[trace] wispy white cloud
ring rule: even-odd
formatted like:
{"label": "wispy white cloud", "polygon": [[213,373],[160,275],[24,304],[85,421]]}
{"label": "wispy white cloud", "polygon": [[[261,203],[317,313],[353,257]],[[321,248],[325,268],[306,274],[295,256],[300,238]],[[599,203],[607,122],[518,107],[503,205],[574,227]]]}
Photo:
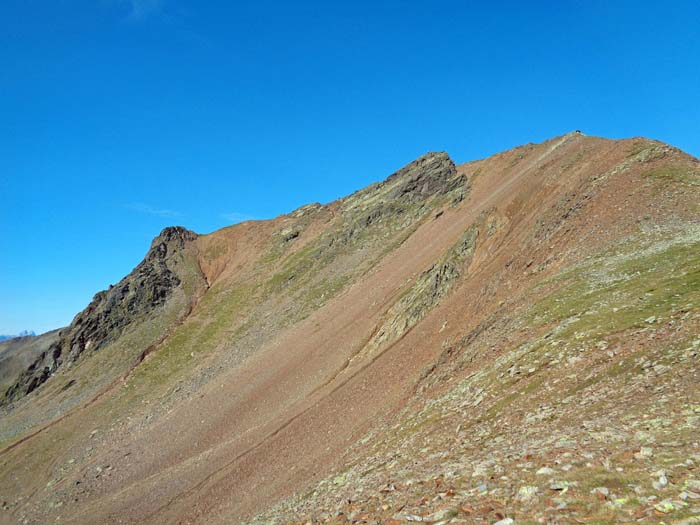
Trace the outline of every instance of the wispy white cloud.
{"label": "wispy white cloud", "polygon": [[244,222],[250,220],[256,220],[257,218],[253,216],[246,214],[238,212],[229,212],[227,213],[222,213],[221,216],[224,219],[232,223],[237,223]]}
{"label": "wispy white cloud", "polygon": [[156,14],[162,11],[165,0],[113,0],[113,3],[120,5],[124,5],[129,9],[128,18],[135,21],[139,21]]}
{"label": "wispy white cloud", "polygon": [[180,217],[182,214],[179,212],[173,210],[156,208],[146,204],[142,203],[133,203],[125,205],[126,208],[142,213],[160,217],[169,218],[173,218]]}

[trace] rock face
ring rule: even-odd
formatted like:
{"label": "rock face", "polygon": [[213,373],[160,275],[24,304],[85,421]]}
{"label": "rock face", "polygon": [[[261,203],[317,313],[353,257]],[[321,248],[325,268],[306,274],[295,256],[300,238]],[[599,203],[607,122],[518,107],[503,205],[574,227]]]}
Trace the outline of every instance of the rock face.
{"label": "rock face", "polygon": [[388,310],[384,323],[367,345],[366,352],[373,353],[384,345],[399,338],[426,316],[431,309],[437,305],[441,298],[448,294],[457,280],[464,271],[474,253],[479,233],[479,225],[475,224],[462,235],[457,243],[453,246],[434,264],[420,275],[410,290]]}
{"label": "rock face", "polygon": [[174,289],[181,285],[181,280],[168,264],[172,257],[197,238],[197,234],[182,227],[167,227],[155,238],[143,261],[128,275],[116,285],[97,293],[89,305],[75,317],[70,326],[60,331],[58,339],[37,357],[33,362],[6,391],[1,403],[5,404],[15,401],[31,392],[48,380],[61,365],[76,363],[86,350],[97,352],[106,344],[119,337],[127,326],[166,302]]}
{"label": "rock face", "polygon": [[330,239],[330,243],[339,242],[344,245],[350,244],[372,232],[378,232],[380,237],[399,230],[406,229],[423,219],[430,209],[440,205],[442,200],[448,199],[459,203],[468,191],[467,177],[462,174],[458,174],[454,163],[446,152],[425,154],[400,169],[381,182],[365,188],[342,200],[343,223]]}
{"label": "rock face", "polygon": [[408,198],[418,200],[439,193],[447,193],[459,186],[465,180],[461,179],[455,180],[456,168],[454,163],[446,152],[439,152],[426,154],[407,165],[389,177],[386,182],[390,184],[396,181],[401,181],[389,194],[390,199]]}

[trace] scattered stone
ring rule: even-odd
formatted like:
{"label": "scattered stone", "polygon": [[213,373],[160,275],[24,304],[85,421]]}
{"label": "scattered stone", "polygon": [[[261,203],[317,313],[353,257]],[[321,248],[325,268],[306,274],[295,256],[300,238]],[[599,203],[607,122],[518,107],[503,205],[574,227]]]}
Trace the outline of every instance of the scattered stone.
{"label": "scattered stone", "polygon": [[288,242],[295,239],[299,237],[301,232],[298,229],[288,228],[280,232],[283,242]]}
{"label": "scattered stone", "polygon": [[693,516],[678,521],[674,521],[672,525],[696,525],[700,524],[700,516]]}
{"label": "scattered stone", "polygon": [[625,497],[621,497],[623,498],[616,498],[614,499],[609,503],[613,508],[620,509],[626,504],[629,502],[629,499]]}
{"label": "scattered stone", "polygon": [[392,516],[392,519],[400,521],[420,522],[424,521],[422,517],[414,514],[407,514],[399,513]]}
{"label": "scattered stone", "polygon": [[675,502],[671,500],[664,500],[654,505],[654,509],[661,513],[667,514],[679,509],[686,505],[684,502]]}
{"label": "scattered stone", "polygon": [[599,499],[606,499],[609,495],[610,493],[608,488],[606,487],[595,487],[595,488],[591,490],[591,494],[595,495],[599,497]]}
{"label": "scattered stone", "polygon": [[635,458],[640,460],[645,459],[651,458],[653,455],[653,449],[650,447],[644,447],[644,446],[640,448],[639,452],[635,453],[634,456]]}
{"label": "scattered stone", "polygon": [[494,523],[494,525],[512,525],[516,522],[511,518],[507,518],[503,519],[498,521],[499,522]]}
{"label": "scattered stone", "polygon": [[555,491],[559,491],[563,493],[565,493],[569,490],[570,483],[566,481],[558,481],[554,483],[549,487],[549,489]]}
{"label": "scattered stone", "polygon": [[536,475],[553,475],[555,474],[555,470],[551,468],[547,467],[543,467],[538,470],[537,469]]}
{"label": "scattered stone", "polygon": [[534,486],[523,486],[518,490],[517,499],[522,502],[529,502],[537,497],[538,487]]}
{"label": "scattered stone", "polygon": [[660,474],[658,480],[653,483],[653,485],[654,489],[659,490],[663,489],[664,488],[668,485],[668,480],[665,474],[661,473],[663,474]]}
{"label": "scattered stone", "polygon": [[684,484],[684,489],[688,491],[696,492],[700,492],[700,480],[691,479],[687,479]]}
{"label": "scattered stone", "polygon": [[448,519],[456,516],[459,513],[453,509],[444,509],[436,512],[425,517],[425,520],[430,521],[440,521]]}

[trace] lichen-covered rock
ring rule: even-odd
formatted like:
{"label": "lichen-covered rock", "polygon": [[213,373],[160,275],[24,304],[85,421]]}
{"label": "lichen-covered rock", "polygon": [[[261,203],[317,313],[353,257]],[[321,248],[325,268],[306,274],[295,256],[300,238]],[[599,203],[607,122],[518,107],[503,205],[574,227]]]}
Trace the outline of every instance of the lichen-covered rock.
{"label": "lichen-covered rock", "polygon": [[397,339],[421,320],[451,289],[468,264],[475,249],[479,230],[478,226],[474,225],[465,231],[457,243],[447,251],[441,259],[421,274],[411,288],[397,303],[392,306],[387,314],[387,319],[367,345],[366,352],[372,353],[388,342]]}
{"label": "lichen-covered rock", "polygon": [[408,198],[415,199],[420,199],[440,193],[447,193],[464,183],[464,178],[455,179],[456,173],[455,165],[446,152],[438,152],[426,154],[402,168],[389,177],[386,182],[390,184],[394,182],[398,182],[389,195],[390,199]]}

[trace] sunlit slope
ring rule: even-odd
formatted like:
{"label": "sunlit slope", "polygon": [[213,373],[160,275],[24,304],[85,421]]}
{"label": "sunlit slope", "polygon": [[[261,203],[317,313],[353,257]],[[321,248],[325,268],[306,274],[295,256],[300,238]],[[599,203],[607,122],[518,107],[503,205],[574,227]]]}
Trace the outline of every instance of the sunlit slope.
{"label": "sunlit slope", "polygon": [[[130,365],[100,395],[69,398],[76,408],[49,426],[21,427],[25,422],[46,420],[45,396],[66,383],[53,377],[2,418],[14,434],[36,432],[24,441],[10,440],[0,456],[0,480],[10,520],[88,522],[243,522],[279,503],[265,518],[287,523],[303,517],[342,520],[353,511],[381,520],[402,519],[397,508],[423,490],[421,480],[438,476],[457,450],[487,450],[481,441],[507,432],[515,446],[527,446],[528,432],[565,432],[556,419],[526,417],[550,393],[575,408],[598,382],[606,382],[607,366],[586,358],[569,364],[583,346],[601,348],[606,337],[632,338],[632,332],[673,315],[683,302],[687,318],[678,327],[679,345],[692,344],[694,249],[698,224],[698,161],[671,147],[645,139],[610,141],[574,133],[457,167],[445,153],[427,154],[380,183],[328,205],[310,205],[271,221],[249,222],[193,239],[189,244],[198,277],[191,308],[168,324],[141,363]],[[405,485],[393,501],[379,502],[384,485],[395,479]],[[604,418],[605,405],[592,403],[592,416],[573,408],[567,418]],[[610,372],[621,392],[633,384],[633,374]],[[471,473],[462,475],[460,505],[471,498]],[[105,349],[124,344],[123,356],[142,355],[122,336]],[[101,366],[102,349],[74,368]],[[440,508],[419,506],[410,510],[423,517]],[[645,286],[672,291],[637,295]],[[499,439],[488,449],[500,454]],[[503,494],[518,491],[506,483]]]}

